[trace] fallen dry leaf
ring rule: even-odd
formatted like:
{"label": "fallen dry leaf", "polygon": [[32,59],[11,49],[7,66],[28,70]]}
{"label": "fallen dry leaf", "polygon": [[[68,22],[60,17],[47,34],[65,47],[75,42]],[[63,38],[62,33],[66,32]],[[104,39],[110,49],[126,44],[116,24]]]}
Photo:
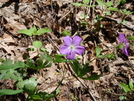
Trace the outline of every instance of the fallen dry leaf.
{"label": "fallen dry leaf", "polygon": [[2,42],[7,43],[11,42],[14,43],[15,42],[13,38],[9,35],[5,33],[4,34],[2,37],[1,39],[0,37],[0,44]]}
{"label": "fallen dry leaf", "polygon": [[5,19],[9,22],[5,25],[5,26],[8,31],[10,31],[13,35],[17,35],[20,34],[16,31],[23,29],[27,29],[26,26],[12,19],[8,18]]}

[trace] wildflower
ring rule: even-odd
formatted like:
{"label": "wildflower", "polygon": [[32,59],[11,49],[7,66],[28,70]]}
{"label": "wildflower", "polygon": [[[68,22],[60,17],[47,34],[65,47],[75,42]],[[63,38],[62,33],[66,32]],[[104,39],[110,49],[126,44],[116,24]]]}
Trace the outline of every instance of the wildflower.
{"label": "wildflower", "polygon": [[122,54],[123,52],[127,57],[128,55],[127,47],[128,48],[129,47],[127,43],[127,39],[125,39],[124,34],[120,33],[119,34],[118,39],[121,44],[123,44],[123,48],[120,50],[122,50]]}
{"label": "wildflower", "polygon": [[72,38],[69,36],[67,36],[63,38],[64,46],[63,44],[60,48],[60,53],[67,56],[65,57],[70,60],[73,60],[75,58],[75,54],[82,55],[83,51],[84,53],[85,48],[82,46],[80,46],[80,42],[83,40],[78,36],[76,36]]}

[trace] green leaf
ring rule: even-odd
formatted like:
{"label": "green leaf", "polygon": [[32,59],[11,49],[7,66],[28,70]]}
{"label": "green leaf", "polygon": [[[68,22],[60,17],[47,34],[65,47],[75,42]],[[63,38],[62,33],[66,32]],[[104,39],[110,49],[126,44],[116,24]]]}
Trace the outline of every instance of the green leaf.
{"label": "green leaf", "polygon": [[43,29],[39,29],[37,32],[37,35],[39,35],[50,32],[53,30],[46,28],[41,28]]}
{"label": "green leaf", "polygon": [[56,91],[49,94],[50,93],[42,92],[38,92],[38,93],[31,96],[33,98],[31,99],[37,100],[41,100],[39,99],[46,100],[50,100],[50,98],[55,97],[59,92],[57,89]]}
{"label": "green leaf", "polygon": [[47,68],[52,66],[52,62],[48,61],[49,60],[46,60],[43,65],[44,65],[44,68]]}
{"label": "green leaf", "polygon": [[134,40],[134,36],[130,36],[132,37],[128,37],[128,40]]}
{"label": "green leaf", "polygon": [[109,53],[105,55],[100,55],[97,57],[102,58],[106,58],[111,59],[115,59],[114,54],[111,54]]}
{"label": "green leaf", "polygon": [[50,63],[47,59],[44,63],[43,59],[40,58],[36,60],[36,65],[38,66],[34,69],[39,69],[51,67],[52,63],[51,65],[51,61]]}
{"label": "green leaf", "polygon": [[60,54],[56,54],[58,55],[54,55],[54,60],[53,61],[58,63],[65,62],[68,60],[63,58],[64,55]]}
{"label": "green leaf", "polygon": [[86,6],[89,7],[95,7],[97,5],[89,5],[91,6]]}
{"label": "green leaf", "polygon": [[122,2],[122,4],[126,3],[126,0],[118,0],[116,4],[117,6],[121,4]]}
{"label": "green leaf", "polygon": [[134,89],[134,86],[132,82],[130,80],[129,82],[129,86],[131,90]]}
{"label": "green leaf", "polygon": [[77,6],[81,6],[83,4],[79,3],[72,3],[72,5]]}
{"label": "green leaf", "polygon": [[70,35],[70,31],[65,31],[61,32],[62,35],[66,36]]}
{"label": "green leaf", "polygon": [[99,21],[95,19],[94,18],[94,22],[97,23]]}
{"label": "green leaf", "polygon": [[28,51],[34,51],[34,48],[30,47],[32,48],[28,48]]}
{"label": "green leaf", "polygon": [[37,84],[37,80],[36,82],[35,78],[32,77],[26,80],[22,81],[21,81],[17,83],[17,87],[22,89],[27,93],[30,95],[33,95],[35,91]]}
{"label": "green leaf", "polygon": [[32,60],[27,58],[26,61],[26,66],[27,68],[31,68],[35,69],[36,67],[33,61]]}
{"label": "green leaf", "polygon": [[23,30],[18,30],[18,33],[24,34],[30,36],[32,36],[32,32],[31,31],[26,29],[21,29]]}
{"label": "green leaf", "polygon": [[16,68],[24,67],[26,65],[24,63],[20,61],[15,61],[14,64],[12,60],[7,60],[3,62],[0,66],[0,70],[4,70],[13,69],[18,69]]}
{"label": "green leaf", "polygon": [[95,50],[96,56],[98,57],[99,56],[101,52],[101,49],[98,45]]}
{"label": "green leaf", "polygon": [[38,70],[39,69],[44,68],[43,61],[44,60],[40,58],[36,60],[36,65]]}
{"label": "green leaf", "polygon": [[130,44],[132,44],[133,47],[134,45],[134,41]]}
{"label": "green leaf", "polygon": [[113,1],[110,1],[105,3],[107,7],[109,7],[113,5]]}
{"label": "green leaf", "polygon": [[19,81],[16,85],[19,89],[23,89],[25,82],[26,81]]}
{"label": "green leaf", "polygon": [[81,22],[81,23],[82,26],[86,26],[88,24],[85,22]]}
{"label": "green leaf", "polygon": [[5,60],[1,59],[0,58],[0,62],[3,62]]}
{"label": "green leaf", "polygon": [[45,54],[41,54],[41,56],[44,60],[45,59],[49,61],[53,61],[53,60],[47,52]]}
{"label": "green leaf", "polygon": [[9,70],[2,70],[1,72],[0,70],[1,76],[0,74],[0,79],[4,79],[3,78],[7,72]]}
{"label": "green leaf", "polygon": [[121,0],[118,0],[116,3],[117,7],[119,4],[120,6]]}
{"label": "green leaf", "polygon": [[98,15],[96,16],[97,20],[102,20],[104,18],[100,15]]}
{"label": "green leaf", "polygon": [[84,19],[85,17],[86,19],[86,15],[84,14],[79,15]]}
{"label": "green leaf", "polygon": [[127,99],[126,96],[123,95],[119,96],[120,101],[121,100],[123,100]]}
{"label": "green leaf", "polygon": [[38,70],[39,69],[51,67],[53,59],[51,61],[47,60],[44,60],[44,56],[46,59],[47,57],[46,58],[44,54],[42,54],[41,53],[40,58],[36,59],[36,61],[32,61],[31,59],[26,59],[26,67]]}
{"label": "green leaf", "polygon": [[78,77],[79,77],[85,80],[94,80],[98,79],[101,75],[97,75],[96,73],[91,74],[89,77],[82,77],[84,76],[91,71],[93,71],[93,68],[90,67],[89,69],[89,63],[87,63],[83,66],[76,60],[72,61],[74,62],[70,62],[70,64],[72,68]]}
{"label": "green leaf", "polygon": [[12,95],[17,94],[23,92],[23,90],[15,90],[7,89],[4,89],[0,90],[0,96],[5,95]]}
{"label": "green leaf", "polygon": [[32,45],[36,48],[41,48],[42,44],[42,42],[40,41],[36,41],[32,42]]}
{"label": "green leaf", "polygon": [[9,71],[8,69],[6,73],[3,78],[4,79],[12,79],[16,81],[18,81],[22,80],[22,76],[21,75],[18,71],[13,69],[9,69]]}
{"label": "green leaf", "polygon": [[118,8],[112,7],[110,7],[106,9],[109,9],[107,10],[115,11],[119,11]]}
{"label": "green leaf", "polygon": [[[81,73],[82,65],[80,65],[80,63],[76,60],[72,61],[74,62],[70,62],[70,64],[72,68],[79,78],[80,77],[84,75],[82,74]],[[85,72],[84,76],[86,74]]]}
{"label": "green leaf", "polygon": [[116,46],[117,48],[121,49],[125,46],[122,44],[120,44]]}
{"label": "green leaf", "polygon": [[128,87],[129,86],[123,83],[120,83],[120,87],[122,88],[125,93],[126,91],[126,93],[131,91],[132,90]]}
{"label": "green leaf", "polygon": [[[51,67],[52,65],[52,63],[53,59],[49,56],[47,56],[43,54],[41,54],[40,57],[42,60],[45,59],[46,59],[44,63],[43,61],[43,68]],[[47,55],[48,55],[48,54],[47,53]],[[47,59],[48,59],[48,60],[47,61]]]}
{"label": "green leaf", "polygon": [[31,96],[31,99],[36,100],[41,100],[41,96],[39,94],[35,94]]}
{"label": "green leaf", "polygon": [[37,80],[36,82],[35,78],[31,77],[33,78],[29,78],[31,79],[25,81],[24,87],[24,91],[25,91],[30,95],[34,94],[37,84]]}
{"label": "green leaf", "polygon": [[120,10],[121,13],[127,15],[134,13],[129,11],[128,12],[125,8],[124,10]]}
{"label": "green leaf", "polygon": [[118,0],[116,4],[117,6],[121,4],[122,2],[122,4],[126,3],[126,0]]}
{"label": "green leaf", "polygon": [[46,52],[46,48],[40,48],[40,51],[45,52]]}
{"label": "green leaf", "polygon": [[122,4],[126,3],[126,0],[121,0],[121,3],[124,3]]}
{"label": "green leaf", "polygon": [[83,0],[84,5],[85,4],[89,4],[90,0]]}
{"label": "green leaf", "polygon": [[122,22],[120,22],[124,25],[126,25],[127,20],[126,22],[126,20],[122,20]]}
{"label": "green leaf", "polygon": [[96,0],[97,3],[101,6],[105,5],[103,4],[105,3],[101,0]]}
{"label": "green leaf", "polygon": [[32,35],[36,35],[37,34],[37,30],[35,26],[33,27],[32,27],[28,30],[31,31]]}
{"label": "green leaf", "polygon": [[107,15],[110,15],[111,13],[111,11],[105,11],[106,16]]}

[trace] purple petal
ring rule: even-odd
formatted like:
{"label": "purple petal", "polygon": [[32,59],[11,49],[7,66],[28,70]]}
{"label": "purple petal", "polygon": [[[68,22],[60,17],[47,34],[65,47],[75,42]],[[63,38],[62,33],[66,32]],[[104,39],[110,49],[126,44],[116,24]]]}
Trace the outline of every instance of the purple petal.
{"label": "purple petal", "polygon": [[79,55],[83,55],[82,54],[85,50],[86,49],[82,46],[76,46],[75,53]]}
{"label": "purple petal", "polygon": [[128,40],[124,39],[124,44],[127,49],[129,46],[127,43],[127,41]]}
{"label": "purple petal", "polygon": [[72,38],[69,36],[67,36],[63,38],[64,44],[68,46],[71,44],[72,44]]}
{"label": "purple petal", "polygon": [[119,34],[118,39],[121,44],[124,40],[125,39],[124,34],[120,33]]}
{"label": "purple petal", "polygon": [[71,60],[75,59],[75,54],[72,50],[71,52],[68,52],[68,54],[66,56],[67,59]]}
{"label": "purple petal", "polygon": [[78,46],[82,40],[83,39],[78,36],[74,36],[76,37],[73,37],[72,42],[74,45]]}
{"label": "purple petal", "polygon": [[127,48],[124,47],[122,50],[122,54],[123,52],[127,57],[128,55],[128,53]]}
{"label": "purple petal", "polygon": [[60,48],[60,53],[64,55],[65,55],[69,54],[67,53],[71,51],[69,50],[68,46],[64,45],[63,44]]}

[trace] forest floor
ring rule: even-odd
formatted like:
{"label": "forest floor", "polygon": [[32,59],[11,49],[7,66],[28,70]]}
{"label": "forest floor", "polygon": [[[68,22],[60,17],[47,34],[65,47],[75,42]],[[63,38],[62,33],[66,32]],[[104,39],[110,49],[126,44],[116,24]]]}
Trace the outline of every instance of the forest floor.
{"label": "forest floor", "polygon": [[[27,50],[29,47],[33,47],[31,43],[35,41],[34,37],[21,34],[16,31],[24,29],[29,29],[35,25],[37,29],[48,28],[52,30],[51,32],[45,33],[36,37],[36,40],[42,41],[44,48],[48,51],[49,55],[53,56],[56,54],[60,54],[59,47],[63,44],[62,40],[64,36],[63,31],[70,32],[70,36],[78,35],[83,39],[82,43],[85,48],[85,51],[83,55],[78,57],[82,59],[81,64],[88,62],[93,69],[93,73],[97,73],[102,75],[98,80],[84,80],[80,78],[73,76],[72,70],[68,69],[71,67],[64,63],[52,63],[52,67],[36,70],[28,69],[27,72],[28,76],[26,78],[32,77],[36,77],[38,83],[36,87],[38,91],[43,91],[49,93],[53,92],[58,86],[59,92],[56,96],[51,98],[50,101],[134,101],[134,91],[132,91],[125,93],[119,84],[122,83],[129,85],[130,80],[134,85],[134,49],[133,45],[129,46],[128,50],[129,56],[124,55],[121,50],[115,47],[119,44],[118,37],[118,33],[123,33],[126,39],[128,37],[134,36],[134,13],[125,15],[118,11],[111,11],[107,9],[103,6],[97,4],[96,0],[90,0],[88,6],[94,5],[98,5],[94,7],[80,6],[75,6],[71,3],[82,3],[82,0],[0,0],[0,58],[4,60],[9,59],[16,61],[25,61],[24,56],[28,54],[30,59],[35,59],[38,53],[35,51],[28,52]],[[22,93],[14,95],[5,95],[1,96],[0,101],[26,101],[28,94]],[[121,3],[118,5],[115,4],[120,0],[114,0],[112,6],[121,10],[125,9],[131,12],[134,12],[134,0],[127,0],[126,3]],[[0,79],[0,89],[15,89],[15,84],[14,80],[10,79]],[[114,59],[102,58],[96,58],[95,49],[98,45],[101,49],[101,54],[114,53],[115,57]],[[104,0],[104,3],[108,2],[108,0]],[[44,100],[36,100],[39,101],[46,101]],[[129,42],[133,40],[128,40]]]}

